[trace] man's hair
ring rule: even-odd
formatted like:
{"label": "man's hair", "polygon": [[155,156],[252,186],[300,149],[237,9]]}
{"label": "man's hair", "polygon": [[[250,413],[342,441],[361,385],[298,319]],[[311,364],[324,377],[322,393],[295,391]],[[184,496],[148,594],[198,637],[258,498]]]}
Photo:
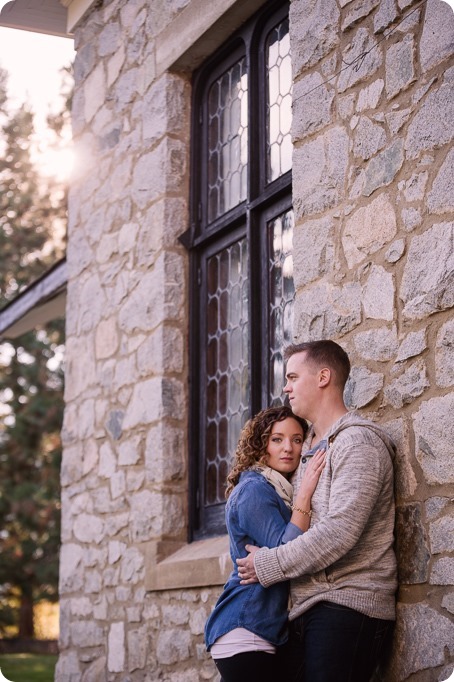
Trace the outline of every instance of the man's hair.
{"label": "man's hair", "polygon": [[348,378],[350,371],[350,362],[347,354],[341,346],[332,340],[319,340],[289,345],[284,350],[284,359],[287,361],[292,356],[298,353],[305,352],[307,361],[318,368],[327,367],[335,373],[334,381],[343,388]]}

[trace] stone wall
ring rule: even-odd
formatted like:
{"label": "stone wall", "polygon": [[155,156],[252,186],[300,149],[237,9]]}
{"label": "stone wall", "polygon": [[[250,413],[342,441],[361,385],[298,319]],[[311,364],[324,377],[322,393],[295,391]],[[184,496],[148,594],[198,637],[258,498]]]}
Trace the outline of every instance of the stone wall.
{"label": "stone wall", "polygon": [[447,3],[436,0],[418,4],[407,0],[310,1],[295,0],[291,5],[290,26],[294,73],[294,167],[296,323],[296,339],[337,338],[349,353],[354,366],[347,392],[349,404],[386,425],[399,444],[396,487],[397,499],[397,539],[400,585],[395,649],[389,672],[389,680],[445,680],[454,667],[453,591],[454,573],[454,517],[450,503],[454,490],[453,443],[454,325],[452,315],[454,292],[453,211],[454,207],[454,156],[451,143],[454,132],[453,54],[454,38],[454,15]]}
{"label": "stone wall", "polygon": [[[187,527],[187,376],[188,286],[187,255],[176,239],[188,228],[190,76],[158,69],[155,41],[193,6],[195,18],[201,14],[198,0],[112,0],[96,4],[77,29],[73,123],[79,160],[69,205],[66,401],[62,473],[61,636],[56,682],[146,681],[185,682],[216,679],[215,668],[203,649],[203,624],[220,590],[219,585],[150,591],[146,589],[150,545],[161,541],[185,544]],[[408,0],[293,0],[290,17],[294,72],[294,161],[296,338],[337,337],[350,353],[355,366],[349,388],[349,403],[387,425],[400,444],[397,483],[400,572],[399,614],[395,653],[388,680],[443,680],[447,675],[452,636],[452,521],[448,504],[453,488],[451,459],[453,398],[452,245],[452,90],[453,13],[443,1],[431,0],[421,6]],[[217,0],[217,11],[234,3]]]}

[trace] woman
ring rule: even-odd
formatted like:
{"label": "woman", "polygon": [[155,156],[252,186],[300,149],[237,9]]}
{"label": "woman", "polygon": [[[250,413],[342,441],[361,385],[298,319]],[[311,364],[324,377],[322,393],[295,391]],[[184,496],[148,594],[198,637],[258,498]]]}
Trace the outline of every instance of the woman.
{"label": "woman", "polygon": [[307,467],[299,489],[292,504],[293,490],[289,479],[298,466],[307,425],[305,421],[295,416],[289,407],[274,407],[262,411],[246,423],[240,435],[233,467],[228,477],[226,515],[226,522],[230,540],[230,552],[234,568],[214,609],[207,621],[205,629],[205,641],[224,682],[252,682],[256,679],[262,682],[275,682],[279,679],[284,679],[278,656],[274,655],[287,638],[288,582],[276,584],[266,589],[259,584],[241,586],[236,563],[237,558],[246,556],[245,544],[273,547],[293,539],[308,529],[310,522],[310,501],[324,466],[325,454],[323,450],[317,450]]}

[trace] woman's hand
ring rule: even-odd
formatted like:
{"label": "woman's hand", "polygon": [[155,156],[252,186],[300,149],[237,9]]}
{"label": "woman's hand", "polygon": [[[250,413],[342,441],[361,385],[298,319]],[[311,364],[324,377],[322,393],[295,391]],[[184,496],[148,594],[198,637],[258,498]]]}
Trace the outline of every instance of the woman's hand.
{"label": "woman's hand", "polygon": [[325,465],[326,455],[326,451],[323,449],[318,449],[311,458],[304,472],[296,498],[300,498],[304,499],[311,498],[315,490]]}
{"label": "woman's hand", "polygon": [[291,518],[291,522],[297,526],[303,531],[307,531],[310,525],[311,510],[311,499],[319,480],[321,474],[325,465],[326,453],[325,449],[318,449],[312,457],[306,468],[298,491],[293,501],[293,512]]}

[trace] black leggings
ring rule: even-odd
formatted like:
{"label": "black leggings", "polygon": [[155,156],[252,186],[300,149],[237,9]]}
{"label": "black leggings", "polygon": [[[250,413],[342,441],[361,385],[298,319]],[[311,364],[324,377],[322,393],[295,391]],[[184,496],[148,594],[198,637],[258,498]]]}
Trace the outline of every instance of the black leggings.
{"label": "black leggings", "polygon": [[277,682],[280,678],[277,663],[277,655],[259,651],[254,651],[241,653],[228,658],[217,659],[214,661],[222,677],[222,682]]}

